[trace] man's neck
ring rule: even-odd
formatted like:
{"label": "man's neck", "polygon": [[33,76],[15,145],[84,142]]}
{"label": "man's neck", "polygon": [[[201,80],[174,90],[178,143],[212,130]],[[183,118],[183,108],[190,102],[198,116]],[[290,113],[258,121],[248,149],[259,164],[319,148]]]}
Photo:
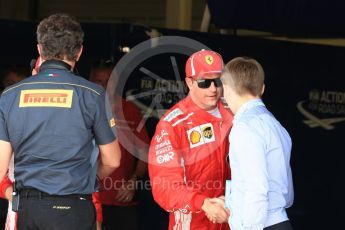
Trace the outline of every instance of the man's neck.
{"label": "man's neck", "polygon": [[234,111],[232,111],[236,114],[239,109],[245,104],[250,101],[254,99],[260,99],[260,97],[251,95],[249,94],[245,94],[247,95],[239,96],[237,99],[237,108],[235,112]]}
{"label": "man's neck", "polygon": [[[71,66],[71,70],[72,72],[75,66],[76,62],[77,61],[72,61],[64,59],[63,60],[59,59],[57,60],[64,62],[69,65]],[[42,63],[46,61],[48,61],[42,58]]]}
{"label": "man's neck", "polygon": [[71,67],[71,72],[74,68],[76,63],[75,61],[64,60],[60,60],[70,65]]}

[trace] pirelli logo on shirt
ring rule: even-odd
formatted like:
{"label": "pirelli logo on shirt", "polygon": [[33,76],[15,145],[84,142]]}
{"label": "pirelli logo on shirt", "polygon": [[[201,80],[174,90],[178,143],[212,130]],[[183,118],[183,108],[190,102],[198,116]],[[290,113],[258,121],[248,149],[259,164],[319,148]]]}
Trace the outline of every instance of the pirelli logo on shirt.
{"label": "pirelli logo on shirt", "polygon": [[20,96],[19,108],[20,107],[51,107],[70,108],[72,107],[73,91],[74,90],[60,89],[35,89],[33,90],[22,90]]}

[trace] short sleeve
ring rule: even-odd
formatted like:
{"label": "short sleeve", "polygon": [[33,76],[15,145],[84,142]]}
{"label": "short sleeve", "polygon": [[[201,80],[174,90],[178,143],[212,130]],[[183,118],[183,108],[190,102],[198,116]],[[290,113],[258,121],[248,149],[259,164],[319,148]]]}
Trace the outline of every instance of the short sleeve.
{"label": "short sleeve", "polygon": [[0,97],[0,140],[2,140],[8,142],[9,142],[9,138],[6,125],[6,114],[5,110],[6,106],[5,105],[5,101],[4,97]]}
{"label": "short sleeve", "polygon": [[115,119],[111,111],[111,109],[108,98],[105,93],[105,91],[102,91],[102,92],[97,98],[95,117],[95,121],[94,124],[93,129],[95,136],[96,144],[101,145],[107,144],[111,142],[116,138],[115,123]]}

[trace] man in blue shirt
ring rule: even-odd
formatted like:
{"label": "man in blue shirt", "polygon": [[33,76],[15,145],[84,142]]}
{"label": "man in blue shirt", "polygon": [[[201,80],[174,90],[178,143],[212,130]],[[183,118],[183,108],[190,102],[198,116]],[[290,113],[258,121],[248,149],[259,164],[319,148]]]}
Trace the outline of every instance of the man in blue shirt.
{"label": "man in blue shirt", "polygon": [[230,61],[226,66],[221,78],[224,89],[224,96],[230,108],[235,115],[231,132],[229,137],[231,145],[229,156],[232,177],[230,190],[225,202],[230,211],[229,223],[232,230],[247,230],[251,229],[287,230],[292,229],[285,210],[292,205],[294,196],[292,178],[290,165],[291,145],[291,139],[288,133],[284,128],[267,109],[261,99],[264,89],[264,71],[260,64],[254,59],[242,57],[238,57]]}
{"label": "man in blue shirt", "polygon": [[[37,29],[38,51],[43,62],[38,73],[4,90],[0,100],[0,182],[6,173],[11,157],[14,151],[15,185],[12,207],[18,211],[17,229],[62,229],[66,230],[83,229],[96,229],[95,209],[91,199],[91,194],[95,191],[96,181],[96,171],[99,178],[107,177],[120,163],[120,149],[113,129],[115,125],[114,117],[106,114],[107,99],[103,88],[76,75],[72,71],[82,52],[84,34],[79,23],[67,15],[63,14],[55,14],[41,21]],[[98,151],[101,155],[101,160],[97,166]]]}

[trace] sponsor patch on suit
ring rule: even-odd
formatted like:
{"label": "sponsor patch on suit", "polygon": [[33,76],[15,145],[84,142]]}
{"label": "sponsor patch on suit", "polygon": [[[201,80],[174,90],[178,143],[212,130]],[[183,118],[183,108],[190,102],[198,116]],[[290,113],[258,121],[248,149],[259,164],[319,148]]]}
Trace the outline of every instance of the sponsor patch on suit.
{"label": "sponsor patch on suit", "polygon": [[192,148],[208,143],[215,141],[215,138],[213,126],[211,123],[206,123],[208,124],[203,124],[192,128],[187,131],[187,135],[190,143],[190,148]]}
{"label": "sponsor patch on suit", "polygon": [[51,107],[70,108],[72,107],[73,91],[74,90],[60,89],[35,89],[31,90],[21,90],[20,97],[19,107]]}

